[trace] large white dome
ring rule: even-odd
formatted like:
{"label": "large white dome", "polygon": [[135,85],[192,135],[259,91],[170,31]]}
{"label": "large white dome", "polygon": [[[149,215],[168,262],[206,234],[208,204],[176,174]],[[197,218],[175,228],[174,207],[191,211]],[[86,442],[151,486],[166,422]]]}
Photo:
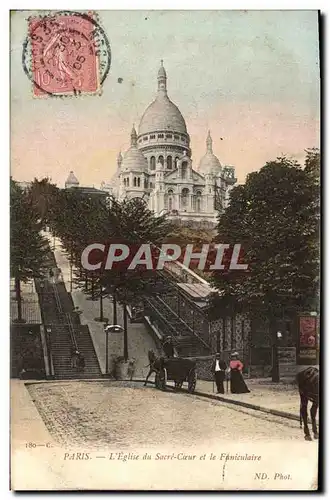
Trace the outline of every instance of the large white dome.
{"label": "large white dome", "polygon": [[177,106],[169,99],[167,95],[158,95],[154,102],[149,105],[142,117],[139,127],[139,135],[157,131],[169,131],[187,134],[187,128],[183,117]]}
{"label": "large white dome", "polygon": [[162,64],[158,73],[158,91],[156,99],[148,106],[141,119],[139,127],[139,135],[146,134],[158,131],[169,131],[187,134],[187,130],[184,118],[178,108],[169,98],[167,94],[167,84],[166,86],[167,75]]}

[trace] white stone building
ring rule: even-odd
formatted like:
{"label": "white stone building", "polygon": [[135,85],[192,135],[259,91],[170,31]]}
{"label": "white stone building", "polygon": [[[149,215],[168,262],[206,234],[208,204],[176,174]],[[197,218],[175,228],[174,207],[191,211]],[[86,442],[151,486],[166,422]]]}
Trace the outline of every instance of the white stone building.
{"label": "white stone building", "polygon": [[[234,166],[223,166],[213,152],[211,135],[209,131],[206,140],[206,152],[200,161],[197,169],[193,168],[191,156],[191,144],[185,121],[178,107],[169,99],[167,91],[167,76],[162,62],[158,74],[158,88],[155,100],[148,106],[141,119],[137,133],[134,126],[131,132],[131,146],[122,157],[120,152],[117,159],[117,169],[109,183],[102,182],[100,189],[109,193],[120,199],[127,197],[144,197],[148,199],[149,207],[158,215],[167,213],[169,217],[183,222],[188,221],[215,223],[218,211],[227,205],[229,191],[236,182]],[[66,183],[66,187],[77,186],[78,181],[72,171]]]}

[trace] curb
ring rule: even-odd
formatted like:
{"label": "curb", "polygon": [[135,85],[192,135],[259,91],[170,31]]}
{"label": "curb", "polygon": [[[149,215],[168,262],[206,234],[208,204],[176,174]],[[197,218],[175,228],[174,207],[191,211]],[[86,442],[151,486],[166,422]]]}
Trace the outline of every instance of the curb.
{"label": "curb", "polygon": [[[211,394],[198,391],[194,391],[194,395],[200,396],[206,398],[215,400],[251,409],[265,413],[270,414],[284,418],[290,419],[291,420],[300,421],[300,417],[292,413],[286,412],[281,411],[264,407],[250,403],[235,400]],[[183,391],[188,392],[185,388]]]}

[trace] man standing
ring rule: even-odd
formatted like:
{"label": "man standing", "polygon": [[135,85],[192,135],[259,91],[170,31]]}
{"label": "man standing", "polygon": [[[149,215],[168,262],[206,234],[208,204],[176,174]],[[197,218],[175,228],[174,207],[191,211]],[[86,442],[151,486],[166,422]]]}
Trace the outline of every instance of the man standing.
{"label": "man standing", "polygon": [[167,358],[168,357],[174,357],[174,348],[173,341],[171,336],[167,336],[163,344],[163,350]]}
{"label": "man standing", "polygon": [[214,375],[216,383],[217,389],[217,393],[220,394],[218,393],[224,394],[224,388],[225,372],[227,367],[226,362],[221,359],[220,353],[216,353],[215,358],[212,365],[212,372]]}

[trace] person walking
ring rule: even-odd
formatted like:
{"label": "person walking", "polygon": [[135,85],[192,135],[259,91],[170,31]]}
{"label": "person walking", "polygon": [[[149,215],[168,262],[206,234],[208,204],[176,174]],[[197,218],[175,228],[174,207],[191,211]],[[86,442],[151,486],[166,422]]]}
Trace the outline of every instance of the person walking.
{"label": "person walking", "polygon": [[216,353],[215,358],[212,364],[212,372],[215,379],[218,394],[224,394],[224,383],[226,370],[227,366],[226,363],[221,357],[220,353]]}
{"label": "person walking", "polygon": [[229,364],[230,372],[230,389],[232,394],[250,393],[250,391],[247,386],[244,380],[242,373],[243,367],[243,363],[239,360],[239,356],[238,352],[231,353],[231,359]]}
{"label": "person walking", "polygon": [[73,349],[71,356],[71,368],[77,368],[78,361],[79,357],[79,351],[75,349]]}
{"label": "person walking", "polygon": [[85,368],[85,358],[83,354],[81,353],[79,353],[78,358],[78,365],[79,371],[83,372]]}

